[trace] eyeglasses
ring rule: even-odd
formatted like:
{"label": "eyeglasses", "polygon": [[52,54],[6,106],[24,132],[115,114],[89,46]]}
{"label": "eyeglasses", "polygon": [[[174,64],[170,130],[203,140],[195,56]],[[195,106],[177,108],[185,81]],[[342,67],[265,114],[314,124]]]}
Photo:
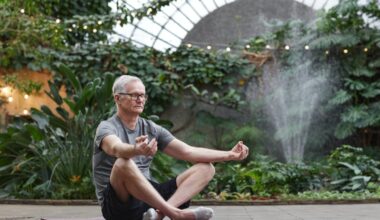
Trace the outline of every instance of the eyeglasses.
{"label": "eyeglasses", "polygon": [[149,97],[145,94],[131,93],[124,93],[120,92],[122,93],[118,93],[118,95],[127,95],[129,98],[130,99],[134,101],[136,101],[139,97],[142,100],[146,101],[148,98]]}

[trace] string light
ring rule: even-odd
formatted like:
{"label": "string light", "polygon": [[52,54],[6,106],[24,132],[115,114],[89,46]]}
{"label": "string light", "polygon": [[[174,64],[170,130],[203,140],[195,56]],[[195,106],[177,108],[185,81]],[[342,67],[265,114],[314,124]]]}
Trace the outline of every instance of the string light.
{"label": "string light", "polygon": [[72,32],[72,29],[70,28],[67,29],[69,30],[67,31]]}
{"label": "string light", "polygon": [[191,42],[190,44],[189,42],[187,45],[188,48],[191,48],[192,46]]}
{"label": "string light", "polygon": [[152,8],[148,8],[147,13],[148,16],[152,11]]}
{"label": "string light", "polygon": [[8,102],[10,102],[10,103],[14,101],[12,100],[14,100],[12,96],[11,96],[9,97],[8,98]]}
{"label": "string light", "polygon": [[287,45],[283,48],[286,50],[290,50],[290,46],[288,45]]}
{"label": "string light", "polygon": [[27,94],[25,94],[24,97],[25,100],[29,99],[29,95]]}
{"label": "string light", "polygon": [[344,49],[343,52],[344,54],[348,54],[349,50],[348,52],[348,49]]}
{"label": "string light", "polygon": [[97,31],[97,29],[93,29],[93,33],[96,33]]}
{"label": "string light", "polygon": [[20,11],[23,15],[25,13],[25,9],[21,9]]}
{"label": "string light", "polygon": [[3,87],[1,90],[4,95],[6,96],[10,96],[11,92],[12,92],[10,87],[6,86],[8,87]]}
{"label": "string light", "polygon": [[305,47],[305,50],[309,50],[310,49],[309,45],[305,45],[304,49]]}
{"label": "string light", "polygon": [[76,24],[72,24],[72,27],[75,28],[76,28]]}
{"label": "string light", "polygon": [[364,48],[363,52],[364,50],[364,52],[368,52],[368,48]]}
{"label": "string light", "polygon": [[325,53],[327,56],[329,54],[329,50],[326,50]]}
{"label": "string light", "polygon": [[24,109],[23,112],[24,115],[29,115],[29,111],[26,109]]}
{"label": "string light", "polygon": [[271,46],[270,45],[266,45],[265,49],[266,48],[267,49],[271,49]]}
{"label": "string light", "polygon": [[60,19],[56,19],[56,23],[58,24],[62,21]]}
{"label": "string light", "polygon": [[98,25],[102,25],[102,21],[100,19],[98,22]]}
{"label": "string light", "polygon": [[88,26],[86,25],[84,25],[83,28],[85,30],[87,30]]}
{"label": "string light", "polygon": [[230,47],[227,47],[226,50],[228,52],[232,51],[231,50]]}
{"label": "string light", "polygon": [[211,50],[212,48],[209,44],[207,47],[208,50]]}
{"label": "string light", "polygon": [[250,45],[248,45],[244,46],[248,49],[250,48]]}

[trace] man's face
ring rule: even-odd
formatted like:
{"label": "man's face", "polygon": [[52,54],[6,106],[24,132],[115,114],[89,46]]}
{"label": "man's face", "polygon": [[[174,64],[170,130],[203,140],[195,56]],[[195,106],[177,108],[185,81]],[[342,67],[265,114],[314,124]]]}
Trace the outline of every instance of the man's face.
{"label": "man's face", "polygon": [[145,103],[147,98],[146,97],[145,86],[139,81],[133,81],[128,83],[125,87],[126,92],[117,94],[115,98],[119,100],[118,101],[120,111],[127,113],[141,114],[143,112]]}

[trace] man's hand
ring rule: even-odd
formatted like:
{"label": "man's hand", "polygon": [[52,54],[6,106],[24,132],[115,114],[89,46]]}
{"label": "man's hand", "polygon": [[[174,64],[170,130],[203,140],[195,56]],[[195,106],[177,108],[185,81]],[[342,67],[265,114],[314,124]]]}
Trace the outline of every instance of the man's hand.
{"label": "man's hand", "polygon": [[135,149],[134,149],[137,155],[153,156],[157,151],[157,142],[155,138],[154,138],[149,142],[147,134],[142,136],[140,136],[135,139]]}
{"label": "man's hand", "polygon": [[245,145],[244,145],[243,141],[239,141],[231,150],[232,160],[241,160],[245,159],[248,155],[249,151],[249,148]]}

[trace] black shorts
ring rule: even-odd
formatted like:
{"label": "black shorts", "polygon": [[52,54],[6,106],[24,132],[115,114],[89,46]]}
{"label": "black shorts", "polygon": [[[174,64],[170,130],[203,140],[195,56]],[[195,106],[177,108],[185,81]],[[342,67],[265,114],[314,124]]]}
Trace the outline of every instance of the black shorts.
{"label": "black shorts", "polygon": [[[144,202],[137,199],[131,195],[126,203],[119,200],[114,189],[113,188],[110,183],[109,183],[103,193],[103,198],[102,211],[103,217],[107,220],[141,220],[143,216],[143,213],[147,211],[151,206]],[[160,184],[150,181],[153,186],[161,195],[167,201],[174,193],[177,189],[176,178],[174,178],[164,183]],[[189,200],[182,205],[178,208],[183,209],[188,208],[190,204]]]}

